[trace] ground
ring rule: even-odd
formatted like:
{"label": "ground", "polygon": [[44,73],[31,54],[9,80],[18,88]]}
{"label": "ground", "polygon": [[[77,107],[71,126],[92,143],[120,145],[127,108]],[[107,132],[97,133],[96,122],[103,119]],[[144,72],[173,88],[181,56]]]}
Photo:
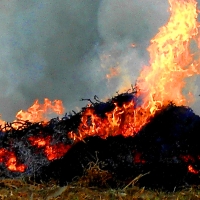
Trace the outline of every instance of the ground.
{"label": "ground", "polygon": [[135,186],[130,186],[125,189],[115,189],[106,188],[102,189],[97,187],[89,187],[81,186],[79,182],[70,184],[64,187],[60,187],[56,186],[53,182],[46,184],[27,183],[25,180],[17,180],[5,179],[0,181],[0,199],[11,200],[54,200],[52,199],[61,200],[137,200],[135,199],[144,200],[166,199],[174,200],[172,199],[181,200],[187,200],[192,199],[190,200],[200,199],[200,187],[191,187],[191,188],[176,192],[168,193],[156,191],[145,190],[145,188],[139,188]]}
{"label": "ground", "polygon": [[55,181],[51,181],[47,183],[37,183],[29,178],[13,179],[0,179],[0,200],[137,200],[157,200],[161,199],[170,200],[191,200],[200,199],[200,186],[192,186],[188,188],[184,188],[180,191],[174,191],[169,193],[161,191],[152,190],[148,190],[144,188],[140,188],[136,186],[138,181],[142,175],[138,176],[123,188],[113,189],[106,185],[106,181],[110,178],[109,173],[100,169],[97,163],[91,163],[90,167],[86,169],[85,174],[81,177],[77,178],[77,180],[63,187],[59,187]]}

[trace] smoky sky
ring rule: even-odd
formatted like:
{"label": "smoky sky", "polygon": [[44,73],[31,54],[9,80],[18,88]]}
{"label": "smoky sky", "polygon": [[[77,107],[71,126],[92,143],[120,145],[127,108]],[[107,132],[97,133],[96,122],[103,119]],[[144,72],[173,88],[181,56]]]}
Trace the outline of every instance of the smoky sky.
{"label": "smoky sky", "polygon": [[[84,106],[88,102],[81,102],[80,98],[92,98],[95,94],[101,99],[111,98],[117,91],[125,85],[134,84],[142,67],[148,64],[149,57],[146,48],[148,47],[150,39],[158,32],[159,27],[165,24],[169,17],[169,4],[167,0],[89,0],[31,0],[27,1],[23,0],[1,0],[0,5],[0,106],[0,112],[5,120],[10,121],[14,119],[15,113],[21,109],[26,110],[38,98],[42,104],[44,98],[48,98],[52,100],[57,99],[62,100],[67,112],[73,109]],[[109,80],[106,79],[106,74],[108,74],[111,67],[115,68],[120,67],[120,75]],[[135,44],[135,49],[130,45]]]}

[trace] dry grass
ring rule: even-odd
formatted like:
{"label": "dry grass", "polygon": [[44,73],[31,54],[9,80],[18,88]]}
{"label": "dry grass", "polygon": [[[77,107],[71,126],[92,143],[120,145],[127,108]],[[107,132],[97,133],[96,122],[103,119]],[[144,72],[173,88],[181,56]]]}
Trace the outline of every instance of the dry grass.
{"label": "dry grass", "polygon": [[144,188],[138,188],[135,184],[139,179],[142,175],[137,177],[132,181],[127,186],[122,189],[112,189],[107,186],[106,182],[113,177],[106,171],[100,169],[98,163],[90,163],[89,168],[85,171],[85,175],[74,182],[64,187],[58,187],[55,182],[52,181],[48,183],[38,184],[29,180],[17,179],[4,179],[0,180],[0,200],[54,200],[52,199],[61,200],[137,200],[135,199],[144,200],[168,199],[171,200],[190,200],[200,199],[200,186],[193,187],[178,192],[168,193],[147,190]]}
{"label": "dry grass", "polygon": [[139,188],[135,186],[130,186],[125,189],[118,189],[114,190],[109,188],[90,187],[82,186],[80,182],[73,183],[64,187],[59,187],[54,184],[56,183],[40,184],[32,183],[28,183],[22,180],[17,180],[5,179],[0,181],[0,199],[11,200],[54,200],[52,199],[61,200],[120,200],[134,200],[138,199],[142,200],[165,199],[189,200],[200,199],[200,190],[198,187],[180,191],[178,192],[168,193],[146,190],[143,188]]}

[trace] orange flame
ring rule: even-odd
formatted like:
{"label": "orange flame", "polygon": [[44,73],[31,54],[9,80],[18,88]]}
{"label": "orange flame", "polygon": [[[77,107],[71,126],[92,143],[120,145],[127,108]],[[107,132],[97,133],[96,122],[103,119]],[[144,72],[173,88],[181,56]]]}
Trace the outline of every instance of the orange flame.
{"label": "orange flame", "polygon": [[[54,100],[53,102],[51,101],[47,98],[44,99],[44,104],[39,104],[39,100],[35,100],[34,104],[30,107],[29,107],[27,111],[20,110],[16,115],[16,120],[14,120],[12,126],[13,128],[17,129],[21,126],[21,122],[23,125],[23,121],[28,121],[33,123],[38,122],[42,122],[44,125],[47,121],[48,123],[48,114],[53,113],[60,115],[64,113],[64,109],[63,104],[61,100]],[[0,120],[0,124],[2,127],[4,126],[6,122],[2,120]],[[20,120],[20,124],[18,123]]]}
{"label": "orange flame", "polygon": [[[156,111],[167,105],[171,100],[177,105],[184,105],[188,102],[181,92],[185,84],[184,79],[200,72],[198,62],[190,51],[189,47],[191,39],[198,37],[198,28],[197,17],[198,13],[196,8],[197,2],[194,0],[169,0],[171,15],[167,24],[159,29],[159,33],[151,40],[151,44],[148,49],[150,56],[150,66],[143,69],[137,83],[140,90],[137,94],[137,96],[143,96],[143,104],[139,107],[132,101],[120,106],[116,104],[114,110],[106,113],[106,118],[101,118],[95,114],[94,109],[89,106],[82,114],[81,123],[79,127],[79,135],[70,133],[74,139],[78,139],[93,135],[98,135],[104,138],[110,135],[116,135],[121,134],[125,136],[132,136],[138,132],[154,115]],[[31,122],[47,121],[44,115],[49,108],[58,114],[62,114],[63,110],[62,102],[58,100],[54,101],[54,106],[49,99],[45,99],[45,105],[40,105],[36,99],[35,104],[26,111],[19,111],[16,116],[17,120],[28,120]],[[91,118],[91,123],[87,124],[88,117]]]}
{"label": "orange flame", "polygon": [[190,166],[189,164],[188,169],[188,170],[190,173],[197,174],[199,173],[199,171],[194,169],[191,164]]}
{"label": "orange flame", "polygon": [[7,167],[10,171],[13,171],[24,172],[26,168],[26,166],[22,164],[18,164],[17,161],[16,155],[14,153],[2,148],[1,150],[0,148],[0,162],[4,162]]}
{"label": "orange flame", "polygon": [[119,75],[120,73],[120,67],[118,66],[116,67],[112,67],[108,70],[110,70],[110,73],[106,74],[106,77],[108,80]]}
{"label": "orange flame", "polygon": [[[199,68],[198,60],[195,60],[193,55],[190,51],[189,47],[191,39],[195,39],[198,37],[197,8],[196,9],[197,2],[194,0],[169,0],[171,15],[167,24],[159,29],[159,33],[151,40],[151,44],[148,49],[150,56],[150,66],[143,69],[138,79],[137,85],[140,90],[137,94],[137,97],[143,97],[143,104],[139,107],[132,101],[121,106],[115,104],[115,107],[113,111],[106,113],[106,117],[102,119],[102,118],[96,115],[94,109],[89,106],[82,114],[81,123],[79,127],[79,136],[76,134],[70,133],[74,139],[82,139],[88,136],[97,135],[105,138],[110,135],[116,135],[121,134],[125,136],[132,136],[138,132],[145,124],[149,122],[151,118],[155,115],[156,111],[160,110],[170,102],[174,102],[177,106],[182,105],[186,105],[190,100],[183,96],[182,90],[185,85],[184,79],[200,72]],[[192,97],[191,93],[187,96]],[[90,123],[87,122],[90,117]]]}
{"label": "orange flame", "polygon": [[28,139],[31,143],[32,145],[37,147],[38,148],[43,148],[46,155],[48,159],[49,160],[51,161],[52,160],[61,158],[69,149],[70,147],[70,145],[66,145],[62,143],[58,143],[58,144],[51,145],[51,139],[53,139],[49,136],[45,137],[37,137],[33,136]]}
{"label": "orange flame", "polygon": [[[72,138],[77,139],[83,139],[88,136],[92,136],[97,135],[103,138],[108,138],[106,137],[111,136],[122,135],[126,137],[135,135],[147,121],[147,120],[143,115],[145,114],[139,109],[138,109],[136,114],[135,104],[133,100],[129,102],[125,103],[121,106],[120,106],[116,103],[114,103],[115,107],[113,111],[109,112],[107,112],[105,117],[104,118],[97,116],[93,107],[89,107],[85,109],[85,110],[82,114],[81,122],[79,126],[79,133],[78,137],[76,132],[76,134],[70,133]],[[137,113],[137,119],[135,116]],[[90,121],[89,123],[87,122]]]}
{"label": "orange flame", "polygon": [[64,110],[64,108],[62,104],[62,101],[58,100],[55,100],[52,102],[47,98],[44,99],[44,104],[39,104],[38,100],[36,100],[32,106],[26,111],[19,111],[16,115],[17,120],[27,120],[31,122],[38,122],[43,121],[47,122],[49,120],[44,116],[51,112],[55,112],[57,114],[63,114]]}
{"label": "orange flame", "polygon": [[198,33],[197,12],[196,6],[197,2],[194,0],[169,0],[170,6],[171,16],[167,25],[160,28],[159,33],[151,40],[151,44],[148,49],[150,53],[150,63],[151,67],[145,67],[142,72],[138,80],[138,83],[141,89],[141,93],[146,95],[145,96],[143,108],[146,106],[153,114],[160,106],[168,104],[169,101],[173,101],[177,105],[186,105],[187,101],[185,97],[181,93],[183,88],[185,85],[184,79],[200,72],[198,63],[194,59],[189,47],[191,39],[196,37]]}
{"label": "orange flame", "polygon": [[[68,135],[75,140],[83,139],[88,136],[98,135],[103,138],[113,135],[133,136],[155,115],[156,111],[160,110],[170,102],[173,101],[177,106],[182,105],[186,105],[190,100],[183,96],[182,91],[185,85],[184,79],[200,72],[199,65],[199,60],[196,60],[190,49],[190,41],[193,39],[198,42],[198,46],[200,47],[197,18],[198,13],[196,8],[197,2],[194,0],[169,0],[171,15],[167,24],[159,29],[158,34],[151,40],[151,44],[148,49],[150,56],[150,66],[145,66],[140,75],[137,82],[137,86],[139,89],[137,97],[143,98],[143,103],[139,106],[133,101],[132,101],[119,105],[114,101],[114,109],[111,111],[106,113],[104,118],[98,116],[92,106],[88,106],[82,113],[81,123],[78,128],[78,133],[69,132]],[[35,103],[26,111],[19,111],[16,116],[17,120],[15,120],[16,124],[14,127],[18,128],[17,122],[20,120],[28,120],[31,122],[38,122],[43,121],[44,124],[47,120],[46,115],[49,110],[56,112],[58,114],[62,114],[64,109],[63,110],[62,101],[56,100],[52,103],[50,100],[46,99],[44,105],[40,105],[36,99]],[[69,148],[69,145],[57,144],[51,145],[51,137],[42,138],[32,136],[29,140],[33,146],[37,146],[39,148],[43,148],[49,160],[62,157]],[[20,170],[25,169],[25,166],[16,164],[16,156],[4,149],[0,149],[0,162],[5,162],[9,169],[14,170]],[[189,165],[188,170],[194,173],[196,173],[192,166]],[[110,76],[116,75],[115,71],[111,71]],[[139,160],[139,153],[134,160]],[[8,153],[8,159],[5,159],[5,154]],[[188,97],[192,97],[190,93]],[[1,124],[5,123],[3,120]],[[191,159],[186,157],[185,159]]]}

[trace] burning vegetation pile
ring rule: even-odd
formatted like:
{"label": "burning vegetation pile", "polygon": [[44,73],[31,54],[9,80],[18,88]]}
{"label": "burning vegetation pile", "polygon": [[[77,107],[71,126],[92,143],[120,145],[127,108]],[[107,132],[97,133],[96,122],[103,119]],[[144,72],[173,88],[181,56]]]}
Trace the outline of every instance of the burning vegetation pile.
{"label": "burning vegetation pile", "polygon": [[[137,176],[141,177],[138,181],[138,185],[153,188],[160,188],[172,190],[176,187],[199,184],[200,162],[199,134],[200,126],[200,118],[187,105],[193,99],[190,91],[186,98],[182,93],[187,78],[200,73],[199,67],[200,59],[199,53],[200,41],[197,4],[196,0],[169,0],[171,16],[167,24],[159,29],[158,34],[152,39],[148,50],[150,54],[150,66],[145,66],[142,70],[135,87],[129,92],[118,94],[106,102],[102,102],[96,97],[84,108],[80,112],[67,115],[60,119],[56,118],[49,121],[43,115],[50,109],[58,114],[62,114],[64,110],[61,101],[57,100],[52,102],[45,98],[45,105],[40,105],[37,100],[26,112],[22,111],[17,113],[16,120],[12,123],[1,122],[0,139],[0,169],[1,177],[32,177],[38,181],[47,181],[51,179],[57,180],[60,185],[64,185],[83,175],[85,170],[93,163],[98,163],[98,167],[102,170],[103,182],[100,184],[107,184],[114,187],[125,186]],[[192,52],[190,41],[196,42],[197,53]],[[94,182],[99,184],[98,179]]]}
{"label": "burning vegetation pile", "polygon": [[[192,184],[199,184],[200,160],[199,136],[200,124],[200,117],[194,114],[190,108],[182,106],[175,106],[172,102],[156,113],[150,120],[136,135],[124,137],[122,134],[106,136],[88,136],[81,140],[79,131],[80,125],[83,126],[82,121],[84,117],[88,117],[86,123],[91,126],[91,115],[87,115],[83,117],[87,110],[95,114],[103,120],[107,118],[105,113],[114,111],[116,104],[120,109],[125,104],[137,101],[135,92],[126,93],[120,94],[106,102],[95,102],[89,107],[83,108],[81,112],[71,115],[67,115],[61,119],[56,118],[51,120],[46,124],[26,122],[18,129],[12,128],[12,124],[7,124],[1,131],[0,149],[1,173],[1,177],[33,177],[37,181],[48,181],[52,179],[57,180],[60,185],[65,185],[69,182],[73,181],[75,177],[81,177],[90,164],[98,162],[100,169],[108,172],[109,176],[106,176],[105,184],[115,187],[123,187],[140,174],[147,174],[138,181],[138,185],[153,188],[163,188],[171,191],[175,187],[186,186]],[[72,132],[77,135],[75,140],[75,135],[71,135]],[[123,120],[120,125],[123,126]]]}
{"label": "burning vegetation pile", "polygon": [[40,179],[47,180],[51,177],[58,179],[60,184],[64,185],[74,179],[74,178],[83,174],[85,169],[87,169],[89,164],[98,162],[100,169],[108,172],[110,176],[106,177],[106,183],[111,186],[118,187],[123,187],[136,177],[142,174],[147,174],[139,180],[138,185],[156,189],[160,188],[168,190],[172,190],[176,187],[187,186],[200,183],[199,177],[200,163],[200,151],[198,139],[199,138],[200,122],[200,117],[194,114],[191,109],[183,106],[178,107],[172,104],[170,104],[155,114],[155,115],[148,124],[143,127],[134,137],[131,136],[125,137],[121,135],[115,136],[110,136],[105,139],[103,139],[98,136],[88,137],[72,146],[63,158],[50,163],[50,165],[41,169],[37,176]]}

